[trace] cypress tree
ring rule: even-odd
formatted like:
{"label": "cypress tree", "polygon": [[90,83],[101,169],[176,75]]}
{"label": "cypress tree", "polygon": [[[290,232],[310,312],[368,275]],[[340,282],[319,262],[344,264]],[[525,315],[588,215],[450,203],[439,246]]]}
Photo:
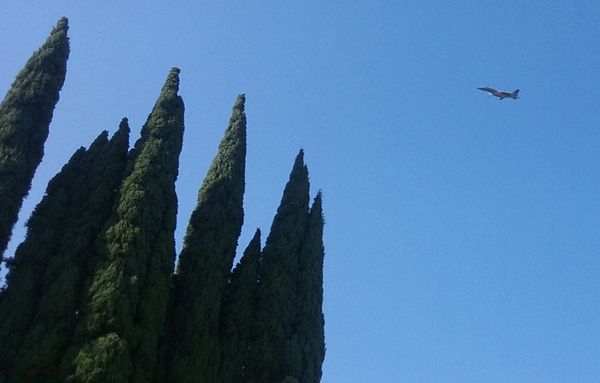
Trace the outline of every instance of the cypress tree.
{"label": "cypress tree", "polygon": [[295,326],[296,322],[298,299],[297,278],[299,271],[299,255],[303,240],[308,217],[309,187],[308,171],[303,159],[302,149],[296,158],[288,183],[285,187],[282,199],[271,227],[261,259],[259,297],[256,320],[257,324],[257,332],[248,368],[247,381],[253,383],[282,382],[286,377],[296,379],[301,375],[302,357],[301,346]]}
{"label": "cypress tree", "polygon": [[109,142],[106,132],[101,133],[88,150],[80,148],[58,174],[50,181],[44,198],[37,206],[27,224],[28,229],[26,240],[18,247],[14,259],[10,260],[7,287],[0,300],[0,352],[3,357],[0,362],[0,368],[9,382],[50,382],[56,380],[60,358],[67,346],[76,320],[81,287],[87,263],[92,259],[95,238],[106,220],[116,188],[121,181],[128,148],[128,126],[124,120],[120,128]]}
{"label": "cypress tree", "polygon": [[13,225],[17,220],[22,201],[29,191],[34,173],[43,156],[43,147],[48,135],[49,125],[66,75],[66,63],[69,55],[68,22],[66,18],[61,18],[46,41],[31,57],[16,78],[0,106],[0,196],[0,258],[4,252],[8,243]]}
{"label": "cypress tree", "polygon": [[236,100],[229,123],[216,156],[213,161],[199,193],[197,206],[190,219],[179,260],[175,282],[174,306],[171,321],[171,346],[167,363],[167,380],[180,383],[191,382],[217,382],[220,363],[221,349],[219,331],[221,305],[232,265],[243,221],[243,197],[245,184],[246,128],[246,118],[244,110],[245,97],[242,93]]}
{"label": "cypress tree", "polygon": [[244,382],[247,362],[252,351],[251,346],[254,333],[255,313],[258,296],[259,261],[261,252],[260,233],[258,229],[245,251],[240,261],[231,274],[231,278],[223,304],[222,330],[221,334],[223,345],[221,375],[220,383],[237,383]]}
{"label": "cypress tree", "polygon": [[35,313],[38,301],[42,293],[39,278],[43,273],[52,254],[55,254],[58,241],[63,234],[63,223],[68,215],[68,194],[64,185],[70,184],[85,155],[85,148],[80,148],[74,154],[69,161],[55,177],[48,184],[46,196],[36,207],[27,223],[27,233],[26,240],[18,246],[14,258],[7,260],[8,272],[6,279],[6,286],[0,296],[0,351],[3,356],[0,360],[0,373],[5,377],[9,370],[14,364],[15,354],[14,350],[20,346]]}
{"label": "cypress tree", "polygon": [[178,173],[179,156],[182,145],[184,103],[178,94],[179,84],[179,69],[173,67],[169,74],[158,99],[141,132],[141,137],[136,144],[127,175],[118,192],[112,214],[104,232],[98,240],[103,258],[94,273],[82,305],[82,319],[75,332],[76,342],[65,358],[65,365],[69,374],[67,382],[149,382],[153,377],[159,338],[164,325],[170,281],[175,255],[174,238],[177,204],[174,184]]}
{"label": "cypress tree", "polygon": [[324,318],[322,310],[323,298],[323,263],[324,259],[323,230],[324,223],[322,211],[322,196],[319,191],[310,210],[304,239],[299,258],[299,271],[297,281],[298,297],[297,331],[301,346],[302,354],[302,364],[301,373],[298,379],[300,383],[320,383],[325,352],[324,327]]}

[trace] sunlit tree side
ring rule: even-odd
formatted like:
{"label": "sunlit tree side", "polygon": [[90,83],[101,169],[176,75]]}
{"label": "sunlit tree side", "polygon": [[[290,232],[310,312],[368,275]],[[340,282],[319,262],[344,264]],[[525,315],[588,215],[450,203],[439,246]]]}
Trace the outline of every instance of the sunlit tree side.
{"label": "sunlit tree side", "polygon": [[34,53],[20,72],[0,105],[0,197],[0,258],[4,253],[24,197],[28,194],[34,174],[43,157],[45,142],[47,138],[54,109],[59,99],[59,94],[65,79],[67,59],[69,55],[68,22],[66,18],[61,18],[43,45]]}
{"label": "sunlit tree side", "polygon": [[126,178],[119,189],[112,215],[105,231],[99,240],[103,259],[95,271],[82,305],[82,319],[76,330],[76,341],[65,360],[69,382],[148,382],[152,380],[157,359],[158,342],[164,329],[169,287],[175,256],[174,233],[176,223],[177,201],[175,190],[175,181],[178,175],[179,155],[182,147],[184,103],[178,94],[179,84],[179,69],[173,67],[168,76],[157,101],[142,130],[140,139],[136,142]]}

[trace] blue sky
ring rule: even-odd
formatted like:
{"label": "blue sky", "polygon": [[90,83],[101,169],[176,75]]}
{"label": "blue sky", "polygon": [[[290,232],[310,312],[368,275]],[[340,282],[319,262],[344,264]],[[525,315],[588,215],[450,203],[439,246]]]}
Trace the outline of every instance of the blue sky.
{"label": "blue sky", "polygon": [[[44,157],[14,236],[22,239],[24,220],[41,197],[47,183],[79,146],[87,146],[102,129],[114,132],[122,116],[128,116],[135,141],[171,66],[181,67],[181,93],[186,104],[186,130],[177,187],[180,202],[177,235],[178,248],[201,182],[216,151],[238,92],[247,94],[248,136],[246,219],[240,246],[244,248],[257,226],[267,233],[296,153],[303,146],[310,172],[313,195],[322,188],[326,218],[325,310],[327,352],[322,382],[420,382],[424,383],[597,382],[600,377],[600,167],[600,111],[597,106],[600,95],[600,4],[592,1],[384,1],[362,2],[321,1],[189,2],[130,1],[126,3],[62,1],[3,1],[0,7],[0,94],[5,94],[18,71],[62,15],[70,18],[71,53],[66,81],[54,117]],[[475,89],[481,85],[520,91],[523,99],[499,101]]]}

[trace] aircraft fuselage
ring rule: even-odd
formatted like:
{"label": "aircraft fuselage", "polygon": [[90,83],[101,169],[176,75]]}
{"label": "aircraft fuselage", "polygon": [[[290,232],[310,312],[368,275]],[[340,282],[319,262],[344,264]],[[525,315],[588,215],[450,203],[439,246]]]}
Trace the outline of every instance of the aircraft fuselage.
{"label": "aircraft fuselage", "polygon": [[518,89],[512,92],[509,92],[499,91],[493,88],[485,87],[481,88],[477,89],[487,92],[489,94],[499,98],[501,100],[505,98],[508,98],[515,99],[519,98],[519,92],[520,90]]}

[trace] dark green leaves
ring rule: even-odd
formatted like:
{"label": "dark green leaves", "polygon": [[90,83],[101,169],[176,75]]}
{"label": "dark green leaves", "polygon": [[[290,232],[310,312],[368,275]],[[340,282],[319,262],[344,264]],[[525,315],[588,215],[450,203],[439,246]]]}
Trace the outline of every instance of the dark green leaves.
{"label": "dark green leaves", "polygon": [[95,239],[109,217],[116,189],[122,180],[127,156],[129,129],[125,119],[111,140],[107,139],[107,132],[101,133],[88,150],[81,148],[74,154],[69,162],[49,183],[44,199],[39,203],[28,222],[27,238],[18,248],[14,258],[9,263],[8,286],[0,302],[0,351],[4,357],[0,362],[0,370],[8,373],[9,381],[22,382],[51,381],[58,378],[61,359],[70,342],[77,318],[80,314],[81,294],[89,271],[98,257],[95,246]]}
{"label": "dark green leaves", "polygon": [[68,22],[66,18],[61,18],[46,41],[31,57],[18,75],[0,106],[0,196],[0,258],[6,248],[12,228],[17,218],[23,199],[28,193],[34,173],[43,156],[43,150],[54,108],[59,98],[59,92],[64,82],[66,71],[66,63],[69,55]]}
{"label": "dark green leaves", "polygon": [[[74,359],[64,362],[71,366],[71,379],[83,382],[101,381],[124,382],[146,382],[152,379],[157,356],[158,342],[164,328],[170,281],[175,256],[174,235],[177,204],[174,184],[177,176],[183,133],[183,101],[178,95],[179,69],[173,68],[170,72],[152,112],[142,130],[141,137],[135,145],[135,155],[131,156],[130,169],[119,190],[108,225],[99,239],[101,260],[91,279],[82,307],[82,317],[77,333],[79,343],[73,345],[69,354]],[[107,364],[112,358],[96,357],[124,348],[123,355],[119,360],[123,367],[116,370]],[[88,370],[103,372],[99,375],[89,375]]]}
{"label": "dark green leaves", "polygon": [[177,271],[174,295],[174,306],[169,325],[172,330],[170,340],[172,345],[167,360],[167,375],[176,382],[213,382],[220,381],[219,370],[221,363],[221,340],[219,334],[222,301],[228,281],[243,221],[243,197],[245,184],[246,130],[246,118],[244,110],[245,96],[239,95],[234,106],[230,122],[199,193],[198,204],[191,217],[180,256]]}
{"label": "dark green leaves", "polygon": [[[172,68],[133,149],[128,152],[129,126],[125,118],[111,140],[105,131],[86,149],[80,148],[48,185],[47,192],[27,223],[27,237],[8,264],[7,287],[0,294],[0,383],[57,382],[82,383],[108,382],[127,383],[198,382],[311,383],[320,381],[324,350],[322,302],[323,222],[320,192],[309,210],[309,179],[303,151],[298,153],[263,251],[258,230],[235,268],[231,271],[244,218],[243,199],[245,190],[246,132],[245,95],[239,95],[234,105],[229,124],[198,195],[198,203],[190,219],[176,271],[174,234],[177,210],[175,189],[184,129],[184,105],[179,93],[179,69]],[[0,223],[0,254],[4,249],[22,201],[41,158],[50,120],[65,76],[69,48],[66,19],[61,19],[44,45],[32,56],[0,106]]]}

